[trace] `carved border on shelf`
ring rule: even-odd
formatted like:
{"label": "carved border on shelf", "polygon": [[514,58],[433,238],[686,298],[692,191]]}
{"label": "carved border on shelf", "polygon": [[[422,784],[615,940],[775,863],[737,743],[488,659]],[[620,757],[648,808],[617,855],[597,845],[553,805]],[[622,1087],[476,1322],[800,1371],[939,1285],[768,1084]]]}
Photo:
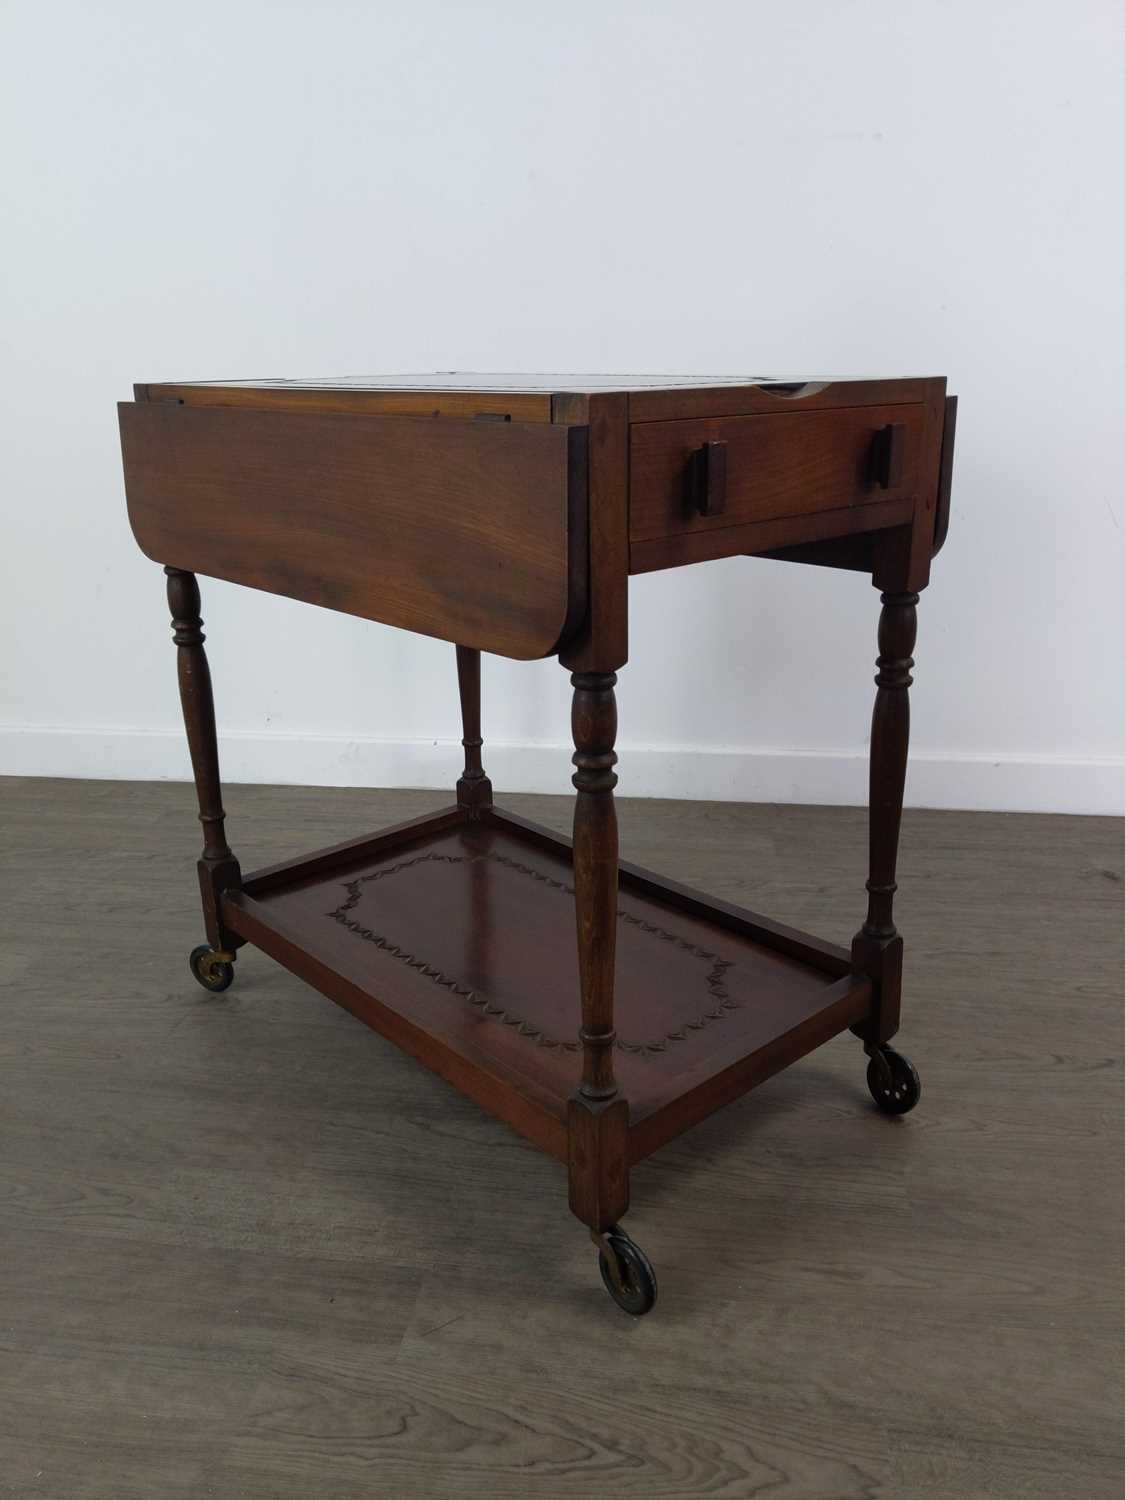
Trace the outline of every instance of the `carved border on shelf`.
{"label": "carved border on shelf", "polygon": [[[577,1053],[581,1043],[552,1037],[520,1015],[492,1001],[484,992],[469,988],[349,915],[359,903],[364,886],[426,862],[460,864],[489,859],[565,894],[574,896],[574,887],[503,854],[490,851],[469,857],[436,853],[431,850],[343,883],[348,898],[326,916],[428,979],[480,1008],[482,1013],[512,1028],[520,1035],[550,1050]],[[711,964],[704,982],[715,1006],[655,1041],[635,1043],[617,1037],[615,1049],[631,1055],[650,1056],[665,1052],[670,1044],[682,1042],[740,1007],[741,1002],[730,995],[724,984],[726,972],[734,964],[670,931],[618,908],[618,919]]]}

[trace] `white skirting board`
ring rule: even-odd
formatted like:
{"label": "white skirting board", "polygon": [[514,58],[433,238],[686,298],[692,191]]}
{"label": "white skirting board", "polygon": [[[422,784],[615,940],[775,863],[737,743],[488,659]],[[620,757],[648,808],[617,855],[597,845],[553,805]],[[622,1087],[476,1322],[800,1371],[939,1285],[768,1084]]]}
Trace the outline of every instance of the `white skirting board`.
{"label": "white skirting board", "polygon": [[[630,745],[619,743],[619,795],[747,802],[861,805],[866,801],[867,750],[815,751]],[[921,746],[911,754],[906,791],[907,806],[948,809],[1125,815],[1125,756],[1094,759],[967,755],[931,751]],[[384,740],[234,731],[219,737],[223,778],[233,783],[451,789],[461,768],[461,748],[457,741]],[[190,766],[182,731],[165,730],[0,725],[0,775],[133,780],[190,779]],[[498,792],[570,793],[570,745],[485,743],[485,767]]]}

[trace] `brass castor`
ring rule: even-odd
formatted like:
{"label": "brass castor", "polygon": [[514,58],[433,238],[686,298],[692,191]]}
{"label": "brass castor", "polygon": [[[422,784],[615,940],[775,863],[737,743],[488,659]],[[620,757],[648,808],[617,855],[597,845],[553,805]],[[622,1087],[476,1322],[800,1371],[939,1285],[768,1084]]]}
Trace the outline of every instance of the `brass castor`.
{"label": "brass castor", "polygon": [[217,951],[205,944],[193,949],[189,957],[189,964],[191,972],[199,984],[211,993],[219,993],[229,988],[234,977],[233,954]]}
{"label": "brass castor", "polygon": [[615,1225],[610,1227],[603,1235],[594,1237],[599,1247],[599,1267],[603,1283],[611,1298],[625,1311],[633,1316],[638,1317],[650,1311],[656,1302],[657,1284],[653,1268],[643,1251],[635,1244],[624,1230]]}
{"label": "brass castor", "polygon": [[879,1047],[871,1052],[867,1072],[867,1083],[874,1101],[883,1112],[893,1115],[902,1115],[913,1109],[920,1099],[921,1087],[919,1075],[908,1058],[888,1047]]}

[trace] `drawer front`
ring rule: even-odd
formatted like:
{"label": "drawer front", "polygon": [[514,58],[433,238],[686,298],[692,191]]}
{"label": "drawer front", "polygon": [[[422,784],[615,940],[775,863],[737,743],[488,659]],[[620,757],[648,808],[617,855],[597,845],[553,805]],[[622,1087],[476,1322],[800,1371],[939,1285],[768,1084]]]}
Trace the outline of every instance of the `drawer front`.
{"label": "drawer front", "polygon": [[917,484],[925,408],[919,403],[727,418],[635,423],[630,430],[630,537],[633,542],[910,498]]}

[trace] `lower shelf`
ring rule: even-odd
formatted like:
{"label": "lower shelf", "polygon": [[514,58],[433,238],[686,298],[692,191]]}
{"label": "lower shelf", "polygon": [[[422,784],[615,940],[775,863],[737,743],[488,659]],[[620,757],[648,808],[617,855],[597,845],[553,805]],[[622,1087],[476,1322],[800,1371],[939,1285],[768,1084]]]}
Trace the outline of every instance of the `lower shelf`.
{"label": "lower shelf", "polygon": [[[580,1075],[579,992],[569,841],[496,809],[473,821],[453,809],[257,873],[223,900],[223,918],[233,931],[268,953],[549,1152],[567,1159],[567,1107]],[[847,952],[625,864],[621,866],[615,1005],[617,1078],[630,1107],[630,1159],[635,1161],[869,1013],[870,982],[851,974]]]}

